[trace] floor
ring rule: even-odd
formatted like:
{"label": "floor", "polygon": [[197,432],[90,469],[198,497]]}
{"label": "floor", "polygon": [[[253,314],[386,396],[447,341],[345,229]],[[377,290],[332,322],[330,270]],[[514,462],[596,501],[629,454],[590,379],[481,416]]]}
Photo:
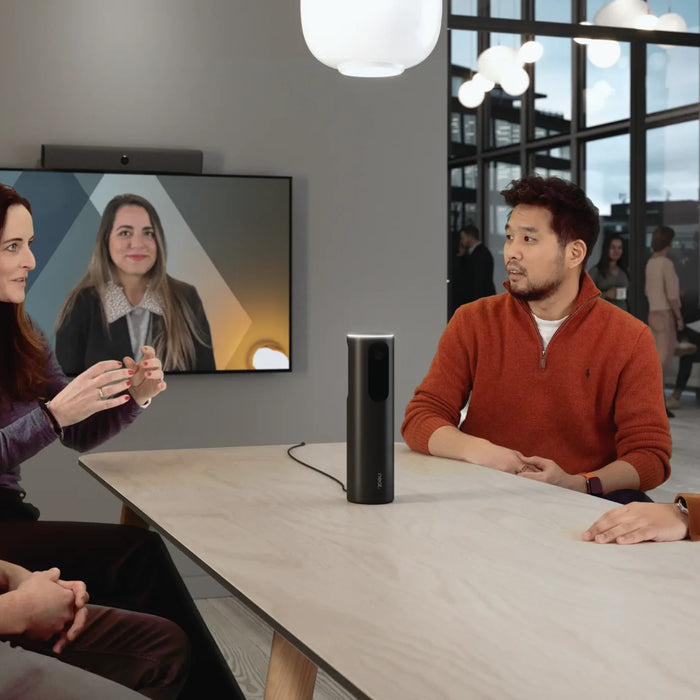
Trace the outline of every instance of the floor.
{"label": "floor", "polygon": [[[230,664],[248,700],[262,699],[273,631],[233,597],[197,599],[197,605]],[[672,475],[667,482],[648,494],[657,502],[673,500],[677,492],[700,492],[700,448],[698,438],[700,427],[700,408],[696,404],[695,394],[686,393],[683,397],[683,408],[676,410],[675,415],[670,421],[673,440]],[[319,671],[313,700],[349,700],[353,697],[323,672]]]}

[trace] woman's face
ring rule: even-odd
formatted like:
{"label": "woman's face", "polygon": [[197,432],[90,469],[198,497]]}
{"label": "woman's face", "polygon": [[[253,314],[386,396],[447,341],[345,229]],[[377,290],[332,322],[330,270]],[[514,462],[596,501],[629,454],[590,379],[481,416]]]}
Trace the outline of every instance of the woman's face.
{"label": "woman's face", "polygon": [[31,215],[25,207],[19,204],[9,206],[0,238],[0,302],[7,302],[18,304],[24,302],[26,294],[26,287],[28,271],[35,268],[35,258],[30,249],[30,245],[34,238],[33,225]]}
{"label": "woman's face", "polygon": [[623,252],[623,244],[621,239],[614,239],[610,241],[609,250],[609,259],[612,261],[617,262],[621,259]]}
{"label": "woman's face", "polygon": [[122,283],[128,278],[139,278],[149,273],[156,261],[158,252],[154,229],[147,211],[142,207],[135,205],[126,205],[119,208],[116,213],[113,226],[108,238],[108,247],[111,260],[116,268],[119,278]]}

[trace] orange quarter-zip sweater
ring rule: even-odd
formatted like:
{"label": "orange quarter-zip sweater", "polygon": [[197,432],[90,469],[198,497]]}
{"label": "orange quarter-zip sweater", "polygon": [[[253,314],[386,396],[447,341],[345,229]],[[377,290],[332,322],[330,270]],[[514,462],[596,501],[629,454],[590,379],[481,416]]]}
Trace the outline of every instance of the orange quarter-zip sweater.
{"label": "orange quarter-zip sweater", "polygon": [[428,440],[439,427],[459,424],[461,410],[469,400],[467,415],[460,428],[463,432],[530,455],[552,459],[570,475],[596,470],[618,459],[630,462],[640,475],[640,490],[649,490],[663,483],[670,475],[671,438],[664,403],[661,367],[650,329],[630,314],[601,299],[589,275],[584,273],[574,308],[550,340],[546,352],[534,318],[527,304],[506,293],[477,300],[459,308],[445,329],[429,371],[407,406],[401,434],[412,449],[428,454]]}

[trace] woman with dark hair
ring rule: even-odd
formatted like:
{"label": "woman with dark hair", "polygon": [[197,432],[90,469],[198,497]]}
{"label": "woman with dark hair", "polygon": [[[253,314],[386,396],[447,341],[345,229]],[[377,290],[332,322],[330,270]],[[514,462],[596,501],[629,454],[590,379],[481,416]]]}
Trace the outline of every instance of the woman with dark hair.
{"label": "woman with dark hair", "polygon": [[629,286],[629,279],[624,262],[624,246],[622,237],[615,234],[607,236],[604,240],[600,258],[597,264],[589,270],[589,274],[595,284],[601,292],[601,296],[625,311],[629,310],[627,301]]}
{"label": "woman with dark hair", "polygon": [[107,204],[103,213],[91,259],[86,274],[68,295],[59,313],[56,324],[56,353],[63,372],[76,375],[95,362],[110,357],[134,356],[138,360],[140,346],[152,345],[163,362],[164,371],[214,371],[215,365],[210,329],[203,305],[195,287],[172,277],[166,273],[166,243],[160,219],[153,205],[145,198],[132,194],[123,194],[115,197]]}
{"label": "woman with dark hair", "polygon": [[[649,304],[648,324],[652,332],[664,373],[667,371],[674,352],[676,342],[677,332],[683,330],[684,324],[681,313],[679,280],[673,262],[668,256],[675,233],[671,227],[659,226],[652,232],[651,245],[653,253],[646,266],[645,273],[645,291]],[[667,414],[672,415],[667,407]]]}
{"label": "woman with dark hair", "polygon": [[[144,345],[139,363],[127,355],[123,362],[104,358],[69,382],[61,371],[47,343],[24,309],[27,277],[36,264],[30,248],[34,237],[30,203],[13,189],[0,184],[0,561],[0,640],[58,657],[121,683],[128,683],[150,697],[175,698],[187,675],[187,644],[177,625],[186,633],[191,649],[191,672],[180,697],[201,697],[201,687],[218,689],[216,697],[243,697],[197,611],[159,535],[136,527],[96,523],[36,522],[40,511],[24,500],[25,494],[20,485],[21,464],[58,439],[64,445],[79,451],[91,450],[133,422],[156,395],[166,389],[162,364],[152,347]],[[72,616],[65,620],[69,644],[55,647],[54,627],[27,623],[18,609],[34,609],[39,598],[29,596],[26,589],[39,584],[58,593],[56,586],[72,591]],[[10,655],[8,646],[0,644],[0,667],[27,664],[27,677],[41,675],[32,655]],[[148,677],[136,688],[130,670],[139,665]],[[150,665],[168,671],[164,683],[157,687]],[[86,605],[88,591],[92,603],[117,609],[105,615]],[[16,628],[8,623],[14,616],[20,621]],[[129,635],[129,625],[139,633],[138,638]],[[136,616],[126,610],[148,614]]]}

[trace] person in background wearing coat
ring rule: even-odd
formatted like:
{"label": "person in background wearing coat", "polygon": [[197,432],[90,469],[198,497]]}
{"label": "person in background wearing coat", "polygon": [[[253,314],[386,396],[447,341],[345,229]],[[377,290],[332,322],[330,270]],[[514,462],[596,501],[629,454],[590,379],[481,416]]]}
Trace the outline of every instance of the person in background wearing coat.
{"label": "person in background wearing coat", "polygon": [[485,245],[481,242],[479,229],[473,225],[467,225],[460,232],[458,256],[455,262],[456,277],[455,292],[455,306],[459,306],[496,293],[493,279],[494,263],[493,256]]}

